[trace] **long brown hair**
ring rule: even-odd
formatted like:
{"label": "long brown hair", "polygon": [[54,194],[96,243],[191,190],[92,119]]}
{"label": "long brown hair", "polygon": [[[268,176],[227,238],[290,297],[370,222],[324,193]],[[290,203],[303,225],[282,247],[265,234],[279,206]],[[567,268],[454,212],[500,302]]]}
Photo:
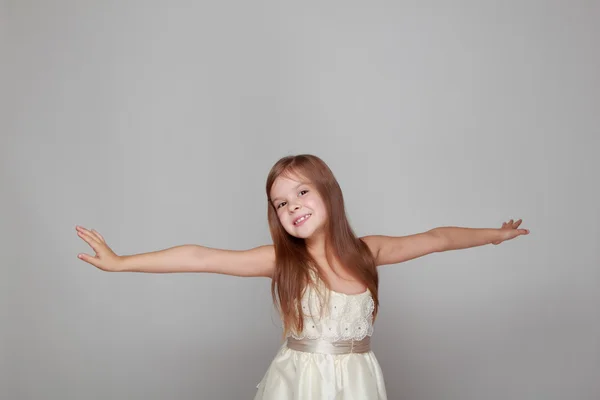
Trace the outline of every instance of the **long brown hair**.
{"label": "long brown hair", "polygon": [[308,154],[283,157],[275,163],[267,177],[266,190],[268,201],[268,221],[276,257],[276,264],[272,279],[271,291],[274,304],[279,308],[284,324],[284,337],[292,328],[301,333],[303,325],[301,298],[307,285],[311,284],[310,272],[317,273],[328,287],[327,279],[320,273],[317,263],[307,250],[304,239],[292,236],[284,228],[280,222],[270,196],[271,189],[277,177],[300,177],[307,180],[315,186],[325,205],[327,213],[325,244],[327,260],[331,260],[331,255],[337,258],[349,274],[367,286],[375,302],[374,318],[377,314],[379,305],[378,296],[378,276],[374,257],[367,245],[354,234],[347,218],[341,189],[331,170],[323,160],[316,156]]}

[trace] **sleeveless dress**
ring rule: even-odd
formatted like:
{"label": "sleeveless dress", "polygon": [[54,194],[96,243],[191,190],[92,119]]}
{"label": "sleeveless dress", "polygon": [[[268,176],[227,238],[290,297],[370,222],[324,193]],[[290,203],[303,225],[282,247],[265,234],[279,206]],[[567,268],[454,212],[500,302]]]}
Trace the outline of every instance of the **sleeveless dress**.
{"label": "sleeveless dress", "polygon": [[[342,354],[324,354],[299,351],[287,348],[287,340],[281,347],[258,385],[255,400],[387,400],[383,375],[379,364],[373,352]],[[287,334],[295,339],[308,339],[334,342],[351,339],[360,340],[373,334],[373,318],[374,302],[369,290],[359,294],[349,295],[333,291],[327,288],[319,279],[318,289],[313,285],[308,285],[302,298],[302,304],[304,328],[302,332]]]}

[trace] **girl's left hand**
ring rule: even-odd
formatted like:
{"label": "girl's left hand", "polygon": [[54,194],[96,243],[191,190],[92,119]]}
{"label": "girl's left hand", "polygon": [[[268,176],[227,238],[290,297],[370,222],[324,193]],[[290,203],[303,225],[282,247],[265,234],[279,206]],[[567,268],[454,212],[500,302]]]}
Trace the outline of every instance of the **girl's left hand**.
{"label": "girl's left hand", "polygon": [[527,229],[517,229],[520,225],[522,223],[522,219],[513,222],[513,218],[510,221],[503,223],[500,229],[502,233],[500,240],[491,243],[495,244],[493,245],[498,245],[504,241],[509,240],[521,235],[527,235],[530,231]]}

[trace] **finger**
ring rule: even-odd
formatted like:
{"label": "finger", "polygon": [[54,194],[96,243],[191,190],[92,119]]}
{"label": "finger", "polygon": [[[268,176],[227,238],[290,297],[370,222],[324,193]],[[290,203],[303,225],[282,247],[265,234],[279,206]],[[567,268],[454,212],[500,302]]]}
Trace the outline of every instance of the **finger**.
{"label": "finger", "polygon": [[87,254],[83,253],[79,254],[78,253],[78,258],[95,266],[96,266],[94,260],[96,260],[96,258]]}
{"label": "finger", "polygon": [[506,224],[510,227],[512,227],[513,223],[513,219],[510,219],[508,223]]}
{"label": "finger", "polygon": [[91,241],[98,242],[98,239],[89,231],[85,229],[78,231],[78,235],[83,238]]}
{"label": "finger", "polygon": [[502,225],[502,228],[505,228],[506,227],[506,223],[505,221]]}
{"label": "finger", "polygon": [[515,229],[519,227],[521,225],[522,221],[521,219],[520,219],[516,221],[514,225],[514,227]]}
{"label": "finger", "polygon": [[91,235],[92,235],[92,232],[89,230],[83,227],[78,227],[77,230],[80,233]]}
{"label": "finger", "polygon": [[103,236],[98,232],[96,231],[97,234],[104,243],[105,241],[105,240]]}
{"label": "finger", "polygon": [[100,241],[101,241],[97,234],[96,235],[96,231],[94,229],[90,229],[89,232],[89,233],[95,240]]}
{"label": "finger", "polygon": [[99,243],[96,239],[91,237],[91,235],[85,232],[78,232],[78,234],[84,241],[90,245],[95,252],[98,253],[99,247],[98,248]]}
{"label": "finger", "polygon": [[507,231],[507,239],[505,240],[511,240],[515,238],[520,235],[519,231],[510,229],[512,230],[510,230]]}
{"label": "finger", "polygon": [[93,229],[92,228],[91,233],[99,240],[97,241],[104,242],[104,240],[102,236],[96,231]]}

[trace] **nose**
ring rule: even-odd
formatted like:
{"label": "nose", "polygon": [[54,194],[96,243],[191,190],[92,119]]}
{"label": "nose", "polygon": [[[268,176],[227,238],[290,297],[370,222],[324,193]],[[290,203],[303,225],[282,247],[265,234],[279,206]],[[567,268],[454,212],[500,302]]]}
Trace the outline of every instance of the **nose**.
{"label": "nose", "polygon": [[300,204],[294,203],[289,203],[289,208],[290,212],[295,212],[296,210],[301,208]]}

